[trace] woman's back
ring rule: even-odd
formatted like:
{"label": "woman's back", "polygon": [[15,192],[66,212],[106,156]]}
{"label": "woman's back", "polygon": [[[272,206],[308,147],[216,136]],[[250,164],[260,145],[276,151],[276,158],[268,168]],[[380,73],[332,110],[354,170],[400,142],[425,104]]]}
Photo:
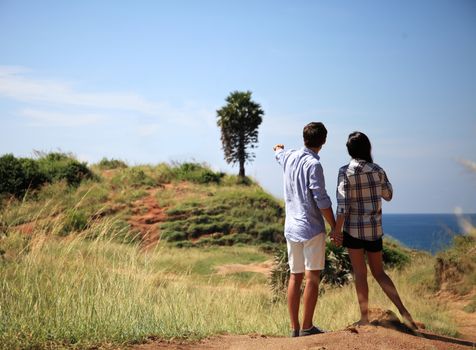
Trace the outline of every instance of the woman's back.
{"label": "woman's back", "polygon": [[381,217],[382,210],[381,199],[391,200],[392,196],[392,187],[387,177],[385,172],[379,165],[360,159],[352,159],[349,164],[340,168],[339,175],[337,192],[338,208],[338,214],[345,214],[344,230],[352,236],[356,238],[373,241],[379,239],[383,234],[382,230]]}

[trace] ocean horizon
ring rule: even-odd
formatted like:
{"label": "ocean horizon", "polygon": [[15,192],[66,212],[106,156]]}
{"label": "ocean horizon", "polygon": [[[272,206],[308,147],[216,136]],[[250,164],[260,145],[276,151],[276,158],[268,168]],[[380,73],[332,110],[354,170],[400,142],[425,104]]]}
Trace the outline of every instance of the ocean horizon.
{"label": "ocean horizon", "polygon": [[422,250],[434,254],[450,246],[454,236],[464,234],[464,229],[461,224],[461,220],[465,220],[476,225],[476,213],[455,214],[453,213],[432,213],[428,214],[406,213],[398,214],[394,213],[383,214],[382,221],[384,235],[389,236],[398,241],[408,248]]}

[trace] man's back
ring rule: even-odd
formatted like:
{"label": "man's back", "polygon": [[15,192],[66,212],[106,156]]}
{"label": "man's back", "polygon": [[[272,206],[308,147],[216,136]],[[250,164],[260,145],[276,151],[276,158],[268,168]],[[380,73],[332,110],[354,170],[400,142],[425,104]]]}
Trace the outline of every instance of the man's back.
{"label": "man's back", "polygon": [[306,147],[299,150],[293,150],[285,151],[279,148],[276,152],[276,158],[279,164],[283,167],[284,175],[284,192],[286,211],[285,234],[286,238],[292,241],[299,242],[308,240],[325,231],[324,221],[319,208],[328,208],[332,205],[325,189],[325,184],[322,167],[317,153]]}

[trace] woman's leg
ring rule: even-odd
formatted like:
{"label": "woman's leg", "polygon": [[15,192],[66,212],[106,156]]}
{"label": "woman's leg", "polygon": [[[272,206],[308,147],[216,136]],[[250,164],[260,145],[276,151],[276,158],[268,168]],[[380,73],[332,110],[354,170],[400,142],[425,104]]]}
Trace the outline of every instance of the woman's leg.
{"label": "woman's leg", "polygon": [[417,327],[412,318],[410,314],[403,304],[396,288],[393,282],[389,276],[384,272],[383,266],[382,255],[382,251],[377,252],[367,252],[369,266],[373,276],[387,296],[394,304],[397,308],[404,319],[405,324],[411,328],[417,329]]}
{"label": "woman's leg", "polygon": [[368,323],[368,295],[367,272],[367,268],[365,260],[364,249],[356,249],[348,248],[349,257],[351,261],[354,274],[356,290],[361,314],[361,318],[358,324],[364,324]]}

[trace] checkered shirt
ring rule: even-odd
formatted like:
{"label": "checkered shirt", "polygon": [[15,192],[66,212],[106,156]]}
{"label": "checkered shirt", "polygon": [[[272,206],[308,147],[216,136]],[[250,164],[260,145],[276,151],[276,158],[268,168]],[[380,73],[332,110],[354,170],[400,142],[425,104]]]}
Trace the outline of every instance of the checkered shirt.
{"label": "checkered shirt", "polygon": [[352,159],[349,164],[340,168],[339,170],[337,190],[337,214],[345,215],[345,219],[343,229],[353,237],[364,240],[371,241],[377,240],[383,235],[382,226],[382,198],[389,202],[392,199],[393,191],[390,183],[384,170],[376,164],[367,162],[359,159]]}

